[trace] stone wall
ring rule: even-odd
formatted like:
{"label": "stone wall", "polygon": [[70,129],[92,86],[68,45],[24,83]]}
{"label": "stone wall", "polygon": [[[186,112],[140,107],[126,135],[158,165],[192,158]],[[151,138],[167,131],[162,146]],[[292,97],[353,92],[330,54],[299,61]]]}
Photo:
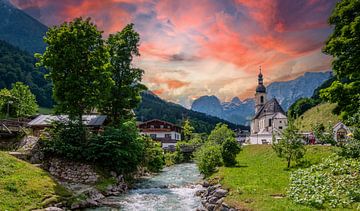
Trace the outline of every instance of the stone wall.
{"label": "stone wall", "polygon": [[87,164],[76,162],[61,160],[56,158],[52,158],[49,162],[47,166],[47,169],[51,175],[61,180],[65,180],[65,181],[77,183],[92,184],[97,182],[100,176],[96,173],[92,166]]}

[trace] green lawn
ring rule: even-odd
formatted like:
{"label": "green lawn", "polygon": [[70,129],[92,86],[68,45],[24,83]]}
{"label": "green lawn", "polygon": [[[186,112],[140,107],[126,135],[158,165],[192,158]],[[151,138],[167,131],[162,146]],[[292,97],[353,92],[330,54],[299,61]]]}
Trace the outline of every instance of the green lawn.
{"label": "green lawn", "polygon": [[[218,172],[213,175],[212,178],[218,178],[223,186],[230,189],[230,193],[225,200],[228,204],[240,208],[255,210],[313,210],[315,209],[293,203],[290,199],[287,199],[285,195],[287,186],[288,186],[290,173],[300,167],[293,166],[290,170],[287,170],[285,161],[277,157],[270,145],[252,145],[244,147],[237,157],[239,165],[238,167],[221,167]],[[309,165],[321,162],[322,158],[327,157],[332,154],[334,148],[330,146],[307,146],[307,152],[305,158],[308,162]]]}
{"label": "green lawn", "polygon": [[9,155],[5,152],[0,152],[0,210],[31,210],[37,208],[41,208],[52,202],[55,202],[59,200],[63,197],[69,197],[71,194],[59,185],[43,170],[25,162],[17,159]]}

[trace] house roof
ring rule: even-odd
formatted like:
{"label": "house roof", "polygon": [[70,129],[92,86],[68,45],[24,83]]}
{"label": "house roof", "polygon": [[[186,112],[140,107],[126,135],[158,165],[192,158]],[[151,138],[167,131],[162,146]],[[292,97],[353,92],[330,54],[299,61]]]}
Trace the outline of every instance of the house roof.
{"label": "house roof", "polygon": [[[69,115],[40,115],[28,123],[29,126],[50,126],[52,123],[56,121],[65,122],[69,121],[68,116]],[[87,126],[99,126],[103,125],[107,117],[106,115],[83,115],[82,118],[83,124]]]}
{"label": "house roof", "polygon": [[139,126],[148,124],[152,122],[161,122],[161,123],[170,125],[174,127],[176,127],[180,129],[182,129],[182,127],[181,127],[169,122],[157,119],[154,119],[150,120],[143,122],[137,125]]}
{"label": "house roof", "polygon": [[266,115],[270,113],[270,114],[281,113],[285,115],[285,113],[284,111],[278,102],[275,98],[272,98],[272,99],[266,102],[258,111],[255,115],[253,119],[259,118]]}

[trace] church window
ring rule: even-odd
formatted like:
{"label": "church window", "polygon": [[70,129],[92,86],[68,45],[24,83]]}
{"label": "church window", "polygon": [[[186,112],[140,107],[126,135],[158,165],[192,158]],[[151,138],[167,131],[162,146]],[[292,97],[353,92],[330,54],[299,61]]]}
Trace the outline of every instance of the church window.
{"label": "church window", "polygon": [[282,123],[281,119],[279,122],[280,123]]}
{"label": "church window", "polygon": [[281,126],[279,126],[279,129],[283,129],[283,127]]}
{"label": "church window", "polygon": [[263,103],[264,103],[264,96],[261,96],[260,98],[260,102]]}
{"label": "church window", "polygon": [[273,125],[272,124],[272,119],[269,119],[269,126]]}

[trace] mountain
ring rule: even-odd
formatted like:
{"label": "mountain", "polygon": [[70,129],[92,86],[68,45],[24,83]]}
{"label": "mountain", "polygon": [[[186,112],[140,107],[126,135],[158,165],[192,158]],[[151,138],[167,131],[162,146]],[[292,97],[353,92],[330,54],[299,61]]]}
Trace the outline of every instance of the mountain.
{"label": "mountain", "polygon": [[0,89],[7,88],[11,88],[12,84],[16,82],[22,82],[28,85],[33,93],[35,94],[38,104],[43,107],[52,107],[52,87],[49,81],[45,80],[44,75],[47,72],[43,69],[38,69],[34,67],[35,62],[35,58],[27,52],[20,49],[4,41],[0,41]]}
{"label": "mountain", "polygon": [[13,45],[18,47],[32,54],[37,53],[35,52],[42,53],[45,49],[45,44],[43,41],[43,37],[46,33],[47,27],[35,19],[28,15],[24,12],[18,9],[14,6],[7,0],[0,0],[0,39],[8,42]]}
{"label": "mountain", "polygon": [[[209,115],[219,117],[219,116],[223,116],[223,108],[221,103],[219,99],[215,96],[202,96],[193,102],[192,106],[192,110],[199,112],[208,114]],[[205,105],[207,106],[202,106]]]}
{"label": "mountain", "polygon": [[189,118],[196,130],[196,132],[202,133],[203,132],[209,133],[213,129],[217,123],[223,123],[227,124],[230,128],[235,129],[239,128],[242,129],[248,129],[250,128],[240,125],[234,124],[224,120],[202,113],[190,110],[183,107],[177,104],[165,101],[160,98],[151,92],[147,91],[142,93],[142,101],[138,108],[135,111],[138,121],[146,121],[152,119],[159,119],[171,122],[180,125],[185,118]]}
{"label": "mountain", "polygon": [[284,110],[288,110],[289,107],[298,99],[304,97],[311,97],[313,94],[315,89],[319,86],[325,81],[331,77],[331,71],[327,72],[307,72],[302,76],[299,77],[294,80],[282,82],[274,82],[267,86],[267,93],[268,99],[275,97],[283,108]]}
{"label": "mountain", "polygon": [[[330,71],[328,72],[308,72],[301,76],[293,80],[282,82],[274,82],[267,86],[267,93],[268,99],[275,97],[279,102],[285,111],[298,99],[304,97],[311,97],[313,94],[315,89],[332,76]],[[249,125],[251,117],[254,115],[254,109],[255,103],[253,97],[242,102],[238,97],[234,97],[230,102],[222,102],[215,96],[202,96],[194,101],[191,107],[192,110],[200,112],[220,118],[236,124]]]}

